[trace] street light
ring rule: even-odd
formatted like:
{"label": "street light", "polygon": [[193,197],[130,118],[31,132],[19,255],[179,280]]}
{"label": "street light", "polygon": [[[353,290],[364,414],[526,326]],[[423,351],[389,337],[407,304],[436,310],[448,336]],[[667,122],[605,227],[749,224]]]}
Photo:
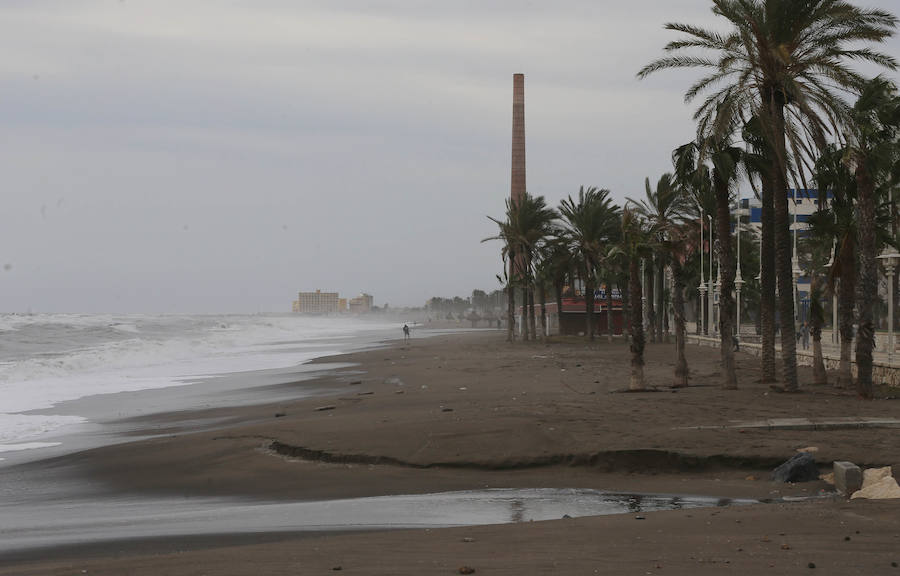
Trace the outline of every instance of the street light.
{"label": "street light", "polygon": [[713,215],[707,215],[710,224],[710,228],[709,275],[709,291],[708,289],[709,301],[707,319],[707,334],[712,335],[714,331],[712,319],[714,307],[713,271],[713,244],[714,240]]}
{"label": "street light", "polygon": [[698,289],[700,296],[699,300],[700,306],[700,317],[699,321],[700,333],[702,333],[703,328],[706,324],[704,308],[705,304],[706,286],[704,280],[704,272],[703,253],[704,249],[703,244],[703,235],[704,213],[702,205],[697,200],[697,205],[700,212],[700,283]]}
{"label": "street light", "polygon": [[793,243],[792,268],[793,288],[794,314],[795,328],[800,317],[799,310],[799,301],[798,280],[802,273],[800,268],[797,247],[797,239],[798,231],[796,202],[797,190],[793,190],[791,199],[792,203],[794,220],[793,225]]}
{"label": "street light", "polygon": [[[838,303],[836,286],[837,278],[832,272],[832,293],[833,297],[832,310],[832,314],[833,318],[832,323],[832,342],[836,347],[839,343],[838,326]],[[831,269],[835,266],[836,240],[834,240],[832,249],[829,260],[825,266],[827,269]]]}
{"label": "street light", "polygon": [[740,243],[741,221],[742,212],[740,195],[739,191],[738,200],[738,208],[736,212],[737,217],[736,221],[737,247],[737,258],[735,280],[734,279],[736,298],[736,335],[740,338],[741,324],[741,290],[744,282],[741,273],[741,260]]}
{"label": "street light", "polygon": [[[716,269],[715,296],[715,305],[718,319],[720,317],[721,311],[719,307],[721,300],[720,301],[721,293],[721,262],[720,262]],[[720,326],[718,322],[714,322],[714,326],[717,333]]]}
{"label": "street light", "polygon": [[762,248],[762,234],[760,230],[759,237],[759,271],[756,280],[761,283],[762,273],[762,263],[763,259]]}
{"label": "street light", "polygon": [[883,263],[887,275],[888,295],[888,364],[892,366],[894,349],[893,330],[894,321],[893,316],[893,276],[900,260],[900,254],[895,250],[891,252],[886,251],[878,257]]}
{"label": "street light", "polygon": [[802,274],[802,270],[800,269],[798,260],[796,256],[792,260],[793,295],[794,297],[794,311],[795,323],[799,320],[800,316],[799,311],[799,297],[798,282],[799,278]]}
{"label": "street light", "polygon": [[646,331],[648,323],[647,320],[648,316],[647,303],[647,296],[646,275],[645,271],[646,259],[641,258],[641,281],[642,293],[641,297],[642,309],[642,328]]}

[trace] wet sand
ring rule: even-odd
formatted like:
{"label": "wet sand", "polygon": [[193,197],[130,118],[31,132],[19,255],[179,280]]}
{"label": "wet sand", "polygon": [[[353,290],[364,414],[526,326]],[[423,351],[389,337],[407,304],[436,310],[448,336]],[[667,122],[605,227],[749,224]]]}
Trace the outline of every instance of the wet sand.
{"label": "wet sand", "polygon": [[[802,394],[776,394],[759,384],[758,359],[740,355],[739,391],[718,389],[718,350],[688,347],[693,386],[676,392],[668,388],[674,363],[673,344],[648,346],[646,376],[654,391],[627,394],[628,350],[626,343],[564,339],[544,343],[506,343],[501,332],[485,332],[435,337],[325,360],[357,364],[314,381],[295,384],[299,392],[313,385],[327,395],[278,403],[151,416],[127,423],[157,438],[90,450],[29,465],[33,473],[88,481],[103,494],[190,498],[233,497],[294,501],[479,489],[487,487],[547,487],[692,494],[744,498],[774,498],[815,495],[831,488],[821,481],[785,486],[767,480],[772,467],[802,448],[812,446],[824,472],[835,459],[900,468],[900,444],[897,429],[782,430],[699,428],[774,417],[900,417],[898,390],[882,390],[878,401],[862,401],[849,392],[806,385]],[[333,567],[357,574],[457,573],[465,565],[487,574],[596,573],[637,574],[795,573],[813,563],[819,573],[900,574],[890,563],[900,561],[900,502],[847,502],[840,498],[814,502],[765,504],[739,508],[675,511],[628,515],[453,529],[313,535],[265,534],[163,539],[41,551],[41,557],[0,558],[0,574],[201,574],[284,574],[332,572]],[[216,429],[196,431],[200,422],[217,422]],[[811,372],[801,367],[801,382],[811,382]]]}

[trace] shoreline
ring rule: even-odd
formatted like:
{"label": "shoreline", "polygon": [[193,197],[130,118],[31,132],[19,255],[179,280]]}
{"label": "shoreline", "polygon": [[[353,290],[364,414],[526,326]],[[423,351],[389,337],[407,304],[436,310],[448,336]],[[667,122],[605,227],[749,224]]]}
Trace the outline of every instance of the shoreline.
{"label": "shoreline", "polygon": [[[793,485],[770,484],[763,464],[786,460],[800,447],[817,446],[819,466],[830,467],[830,459],[848,459],[860,463],[900,465],[900,449],[888,430],[681,430],[678,425],[717,424],[760,416],[900,416],[900,401],[886,400],[864,403],[845,393],[808,386],[801,395],[773,395],[752,380],[759,360],[740,354],[741,390],[732,393],[715,387],[716,357],[694,347],[688,349],[693,376],[691,388],[674,392],[666,388],[673,362],[671,344],[648,345],[647,378],[660,391],[622,395],[615,391],[627,384],[627,346],[619,342],[589,344],[581,339],[560,339],[547,343],[505,343],[503,333],[483,331],[390,342],[389,347],[325,357],[324,361],[358,363],[350,370],[329,373],[311,382],[331,392],[331,396],[218,409],[228,426],[197,432],[189,426],[210,413],[186,411],[148,419],[149,426],[184,421],[162,437],[99,448],[28,465],[39,473],[89,480],[105,493],[193,498],[220,497],[293,501],[436,492],[493,487],[557,487],[756,498],[811,495],[828,487],[822,482]],[[150,567],[175,575],[214,564],[214,555],[285,553],[296,537],[281,534],[273,544],[261,534],[224,536],[220,547],[213,537],[195,545],[173,541],[152,549],[169,560],[155,565],[138,544],[116,561],[96,546],[90,554],[70,548],[50,551],[44,563],[17,562],[10,574],[51,573],[68,560],[83,563],[93,573],[153,573]],[[688,524],[704,514],[747,519],[775,534],[778,526],[793,517],[810,536],[842,528],[816,525],[817,515],[871,516],[898,535],[897,502],[864,503],[835,501],[810,504],[773,504],[749,507],[753,512],[732,509],[648,513],[664,523]],[[535,523],[540,529],[518,524],[473,528],[520,550],[516,540],[533,529],[563,550],[570,550],[562,524],[574,523],[639,555],[639,544],[622,540],[634,518],[597,517]],[[319,549],[353,541],[361,561],[375,545],[427,537],[416,532],[401,534],[390,532],[296,536]],[[427,547],[427,552],[439,558],[454,548],[447,541]],[[271,453],[276,442],[306,457],[299,459]],[[361,570],[357,573],[419,573],[394,566],[389,572]],[[456,528],[426,531],[458,534],[466,531]],[[395,554],[412,562],[418,551]],[[221,564],[222,573],[245,573]],[[288,573],[274,564],[268,573]],[[825,550],[835,562],[841,553]]]}
{"label": "shoreline", "polygon": [[365,330],[356,336],[339,336],[340,350],[327,350],[331,345],[316,344],[316,357],[304,352],[305,359],[295,364],[238,371],[182,376],[164,376],[173,383],[165,386],[150,385],[146,387],[88,394],[74,398],[55,401],[51,406],[32,409],[20,413],[26,416],[74,416],[82,421],[37,436],[38,443],[47,446],[39,450],[25,450],[0,453],[0,468],[46,459],[108,444],[132,440],[136,434],[130,423],[184,411],[185,404],[198,411],[213,407],[229,407],[296,399],[295,395],[278,398],[277,391],[280,385],[319,379],[329,372],[344,367],[338,363],[329,364],[330,358],[385,346],[387,331]]}

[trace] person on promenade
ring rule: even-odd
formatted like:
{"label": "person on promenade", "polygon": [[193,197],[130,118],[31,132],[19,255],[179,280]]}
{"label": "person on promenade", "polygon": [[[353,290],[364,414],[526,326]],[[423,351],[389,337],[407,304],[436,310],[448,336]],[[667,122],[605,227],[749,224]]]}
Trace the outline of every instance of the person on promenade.
{"label": "person on promenade", "polygon": [[408,342],[410,338],[410,329],[407,323],[403,325],[404,341]]}
{"label": "person on promenade", "polygon": [[810,334],[809,327],[806,322],[802,323],[798,336],[801,339],[802,349],[807,350],[809,346],[809,340]]}

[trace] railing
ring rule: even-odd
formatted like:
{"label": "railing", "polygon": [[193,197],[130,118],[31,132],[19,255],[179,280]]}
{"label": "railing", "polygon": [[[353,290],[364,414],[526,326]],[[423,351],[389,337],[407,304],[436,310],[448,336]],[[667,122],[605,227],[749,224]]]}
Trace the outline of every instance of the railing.
{"label": "railing", "polygon": [[[900,387],[900,363],[898,363],[896,354],[893,364],[888,362],[887,352],[875,352],[873,363],[873,381],[882,383],[894,387]],[[839,347],[823,343],[823,360],[827,370],[837,370],[840,363],[840,352]],[[740,350],[757,356],[761,355],[761,343],[747,340],[757,340],[755,333],[754,335],[743,335],[740,344]],[[714,347],[719,347],[720,341],[718,336],[707,336],[688,333],[686,339],[688,343]],[[796,352],[797,363],[801,365],[812,366],[813,362],[812,342],[810,342],[810,349],[804,350],[798,345]],[[853,377],[856,377],[856,363],[851,353],[851,370]],[[775,356],[780,356],[781,347],[776,337]]]}

